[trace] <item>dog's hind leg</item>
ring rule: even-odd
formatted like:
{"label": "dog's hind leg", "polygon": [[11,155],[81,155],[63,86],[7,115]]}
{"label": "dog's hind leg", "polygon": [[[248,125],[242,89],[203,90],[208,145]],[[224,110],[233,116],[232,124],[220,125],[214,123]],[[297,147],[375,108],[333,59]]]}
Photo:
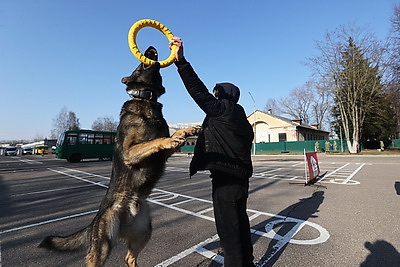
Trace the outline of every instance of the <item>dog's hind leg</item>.
{"label": "dog's hind leg", "polygon": [[140,201],[136,208],[137,213],[132,216],[133,217],[128,217],[126,222],[121,225],[121,237],[127,240],[128,251],[126,255],[125,260],[126,264],[130,267],[137,267],[137,258],[139,254],[146,245],[150,239],[152,230],[151,224],[151,220],[149,211],[149,207],[145,201]]}
{"label": "dog's hind leg", "polygon": [[120,211],[117,207],[118,205],[114,204],[114,205],[95,218],[92,228],[89,249],[87,254],[86,259],[87,266],[92,267],[98,267],[103,266],[111,251],[113,245],[116,241],[118,239],[120,227]]}
{"label": "dog's hind leg", "polygon": [[141,252],[148,242],[151,236],[151,224],[147,224],[147,229],[142,229],[143,231],[139,234],[141,235],[136,235],[135,239],[132,239],[128,240],[128,251],[125,257],[125,261],[128,267],[137,267],[137,258],[140,252]]}

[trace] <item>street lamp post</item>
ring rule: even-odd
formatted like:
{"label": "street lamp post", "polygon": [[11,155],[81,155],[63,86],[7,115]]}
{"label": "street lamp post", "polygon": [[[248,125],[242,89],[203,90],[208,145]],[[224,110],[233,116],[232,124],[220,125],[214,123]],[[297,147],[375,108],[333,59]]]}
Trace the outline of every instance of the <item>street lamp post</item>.
{"label": "street lamp post", "polygon": [[254,106],[254,131],[253,148],[253,155],[256,155],[256,104],[254,99],[251,93],[249,91],[249,94],[253,102]]}

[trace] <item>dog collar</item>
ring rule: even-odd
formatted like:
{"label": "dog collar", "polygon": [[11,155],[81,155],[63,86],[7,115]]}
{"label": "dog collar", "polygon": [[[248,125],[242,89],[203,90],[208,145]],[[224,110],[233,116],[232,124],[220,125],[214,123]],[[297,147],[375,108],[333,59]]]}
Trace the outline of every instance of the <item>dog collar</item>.
{"label": "dog collar", "polygon": [[132,89],[127,92],[130,97],[133,98],[138,98],[142,99],[151,100],[153,96],[152,92],[150,91],[144,90],[140,90]]}

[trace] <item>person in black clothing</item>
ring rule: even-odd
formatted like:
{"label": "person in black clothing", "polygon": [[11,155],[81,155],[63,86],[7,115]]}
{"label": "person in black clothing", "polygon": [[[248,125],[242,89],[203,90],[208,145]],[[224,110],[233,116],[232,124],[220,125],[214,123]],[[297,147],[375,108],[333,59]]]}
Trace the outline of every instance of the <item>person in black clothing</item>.
{"label": "person in black clothing", "polygon": [[182,40],[178,37],[173,37],[170,45],[177,45],[175,64],[178,68],[178,72],[188,92],[201,109],[207,114],[202,125],[202,130],[198,137],[190,167],[190,177],[200,170],[209,170],[212,178],[212,195],[216,227],[224,253],[224,267],[250,267],[254,266],[253,248],[251,238],[249,220],[246,212],[249,184],[249,178],[252,174],[253,170],[251,158],[251,147],[254,134],[251,126],[248,121],[243,107],[237,104],[240,94],[239,88],[230,83],[217,83],[213,90],[213,96],[199,78],[190,64],[184,57],[183,52]]}

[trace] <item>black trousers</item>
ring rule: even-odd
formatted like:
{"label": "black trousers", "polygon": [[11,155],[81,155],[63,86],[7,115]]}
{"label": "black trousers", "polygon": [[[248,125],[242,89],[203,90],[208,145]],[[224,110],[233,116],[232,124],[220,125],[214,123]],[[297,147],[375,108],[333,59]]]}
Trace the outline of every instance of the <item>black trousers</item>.
{"label": "black trousers", "polygon": [[255,266],[253,262],[253,249],[250,232],[250,228],[248,216],[246,211],[247,207],[248,189],[248,179],[238,180],[233,177],[221,177],[221,174],[216,175],[212,173],[212,193],[215,221],[218,235],[219,235],[221,246],[224,252],[224,267],[251,267]]}

